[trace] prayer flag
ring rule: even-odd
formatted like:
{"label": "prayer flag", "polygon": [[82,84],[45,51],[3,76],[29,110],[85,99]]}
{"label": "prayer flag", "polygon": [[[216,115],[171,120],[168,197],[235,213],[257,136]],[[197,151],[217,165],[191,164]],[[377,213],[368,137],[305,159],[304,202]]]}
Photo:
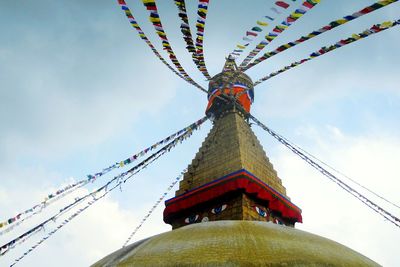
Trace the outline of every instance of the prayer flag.
{"label": "prayer flag", "polygon": [[246,36],[252,36],[256,37],[258,34],[254,32],[248,31],[246,32]]}
{"label": "prayer flag", "polygon": [[261,26],[268,26],[268,23],[260,21],[257,21],[257,24]]}
{"label": "prayer flag", "polygon": [[278,6],[283,7],[281,8],[287,9],[289,6],[289,4],[288,4],[283,1],[277,1],[274,3]]}

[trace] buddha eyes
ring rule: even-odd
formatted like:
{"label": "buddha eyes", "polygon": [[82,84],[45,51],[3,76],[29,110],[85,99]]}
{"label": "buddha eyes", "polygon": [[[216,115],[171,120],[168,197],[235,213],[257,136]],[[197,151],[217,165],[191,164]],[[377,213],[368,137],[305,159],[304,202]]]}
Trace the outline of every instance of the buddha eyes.
{"label": "buddha eyes", "polygon": [[256,206],[255,209],[260,216],[266,218],[268,214],[265,210],[261,209],[260,208]]}
{"label": "buddha eyes", "polygon": [[222,212],[222,211],[226,209],[227,205],[225,204],[223,205],[221,205],[212,209],[211,212],[214,214],[218,214]]}
{"label": "buddha eyes", "polygon": [[[199,221],[200,216],[196,214],[193,214],[185,219],[184,222],[187,224],[195,223],[195,222]],[[219,214],[227,208],[227,205],[225,204],[221,205],[220,205],[212,209],[211,210],[212,213],[217,215]],[[210,220],[209,219],[208,217],[203,217],[202,222],[206,222]]]}
{"label": "buddha eyes", "polygon": [[196,222],[199,218],[199,215],[192,215],[190,216],[185,219],[185,223],[189,224],[192,223]]}

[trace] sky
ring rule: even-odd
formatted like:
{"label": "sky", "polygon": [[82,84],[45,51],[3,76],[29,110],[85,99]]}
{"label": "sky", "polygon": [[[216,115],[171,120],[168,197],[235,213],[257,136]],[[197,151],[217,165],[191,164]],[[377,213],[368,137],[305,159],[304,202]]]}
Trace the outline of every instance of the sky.
{"label": "sky", "polygon": [[[204,93],[177,77],[157,59],[131,26],[115,1],[40,1],[3,1],[0,5],[0,130],[0,221],[4,220],[40,202],[47,194],[128,157],[202,117],[207,103]],[[400,31],[395,27],[320,57],[275,77],[256,87],[252,114],[273,129],[331,166],[396,203],[400,203],[398,168],[400,160],[400,95],[398,70]],[[87,266],[120,248],[142,218],[175,178],[190,163],[212,125],[208,122],[187,140],[140,173],[69,223],[21,261],[17,266]],[[296,224],[296,228],[334,240],[359,252],[384,266],[400,266],[397,249],[400,230],[377,215],[312,168],[256,126],[252,126],[287,189],[288,197],[303,210],[303,224]],[[242,1],[220,0],[210,2],[205,30],[204,45],[205,62],[211,75],[221,72],[226,57],[249,29],[263,16],[269,15],[273,1]],[[249,70],[248,74],[255,80],[304,57],[323,46],[329,45],[382,21],[399,19],[400,3],[395,3],[317,37],[270,59]],[[265,52],[317,29],[331,21],[352,13],[375,2],[370,0],[324,0],[267,46]],[[157,1],[161,19],[171,44],[184,68],[204,88],[208,83],[192,62],[180,33],[176,7],[172,1]],[[78,196],[97,188],[118,173],[120,169],[58,202],[11,232],[0,236],[2,244],[55,213]],[[135,241],[172,229],[162,221],[163,205],[160,205],[131,241]],[[127,0],[128,4],[141,27],[155,46],[161,50],[160,42],[147,18],[147,12],[140,1]],[[60,219],[0,258],[0,266],[7,266],[60,223]],[[186,1],[193,32],[197,1]],[[373,198],[381,205],[400,217],[399,209]]]}

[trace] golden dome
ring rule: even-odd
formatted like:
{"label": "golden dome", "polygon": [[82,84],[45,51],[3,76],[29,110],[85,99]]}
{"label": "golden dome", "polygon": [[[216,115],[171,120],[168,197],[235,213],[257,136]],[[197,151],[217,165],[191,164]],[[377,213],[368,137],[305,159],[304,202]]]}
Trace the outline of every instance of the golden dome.
{"label": "golden dome", "polygon": [[215,221],[193,224],[139,241],[115,252],[95,263],[92,267],[109,266],[226,266],[380,266],[366,257],[334,241],[293,228],[260,221]]}

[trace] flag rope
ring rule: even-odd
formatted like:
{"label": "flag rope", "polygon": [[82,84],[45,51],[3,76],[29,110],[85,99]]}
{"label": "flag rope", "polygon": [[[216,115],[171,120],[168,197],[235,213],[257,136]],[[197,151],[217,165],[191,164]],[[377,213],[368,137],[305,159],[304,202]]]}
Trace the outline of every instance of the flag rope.
{"label": "flag rope", "polygon": [[327,167],[338,174],[352,182],[365,190],[379,198],[389,204],[398,209],[400,209],[400,206],[391,201],[386,198],[363,185],[358,182],[342,172],[331,166],[325,162],[319,159],[310,153],[293,143],[290,144],[300,151],[321,164]]}
{"label": "flag rope", "polygon": [[279,70],[272,73],[258,80],[254,83],[254,87],[265,81],[275,76],[284,72],[300,65],[304,63],[320,56],[328,53],[339,48],[352,43],[363,39],[368,37],[372,35],[383,31],[398,25],[400,24],[400,19],[393,21],[389,21],[374,25],[370,28],[358,34],[354,34],[350,37],[347,38],[327,47],[323,47],[316,51],[310,54],[309,57],[303,59],[292,63]]}
{"label": "flag rope", "polygon": [[141,221],[130,235],[125,242],[122,247],[125,247],[137,232],[143,225],[146,221],[151,215],[158,206],[167,195],[170,190],[179,182],[187,170],[188,169],[186,169],[182,171],[178,177],[176,177],[166,190],[161,196],[155,203],[145,216],[143,217]]}
{"label": "flag rope", "polygon": [[277,37],[300,18],[304,15],[315,6],[320,3],[320,0],[307,0],[302,3],[300,7],[290,14],[285,20],[281,22],[281,24],[274,27],[274,29],[265,36],[265,40],[262,40],[248,55],[239,66],[242,69],[262,50]]}
{"label": "flag rope", "polygon": [[[187,13],[185,0],[174,0],[175,4],[178,8],[179,12],[178,16],[180,17],[182,22],[180,26],[181,32],[183,34],[183,38],[186,44],[186,48],[187,50],[192,56],[193,61],[198,69],[208,80],[212,78],[210,76],[206,67],[201,65],[197,56],[196,48],[193,39],[189,23],[189,21]],[[199,11],[202,15],[204,12],[204,8],[203,7],[199,5],[197,13],[199,13]]]}
{"label": "flag rope", "polygon": [[[78,198],[72,203],[63,208],[56,214],[34,227],[0,247],[0,256],[2,256],[8,252],[15,247],[15,244],[24,239],[28,236],[31,236],[32,233],[37,231],[37,229],[42,228],[49,223],[55,220],[62,215],[80,203],[84,200],[90,197],[95,197],[96,194],[104,190],[107,191],[107,189],[111,184],[115,182],[120,185],[120,181],[126,176],[136,171],[141,168],[146,167],[148,162],[153,162],[153,159],[158,157],[168,152],[179,143],[180,143],[190,137],[194,130],[199,129],[200,125],[197,125],[194,129],[189,129],[177,137],[169,143],[151,155],[141,162],[130,169],[114,177],[101,187],[94,191],[85,195],[85,196]],[[124,184],[131,176],[130,177],[123,179]]]}
{"label": "flag rope", "polygon": [[323,167],[303,153],[294,146],[285,138],[272,130],[262,123],[256,118],[253,115],[249,114],[249,118],[251,118],[257,125],[268,133],[273,137],[310,165],[317,170],[322,174],[335,183],[348,193],[352,195],[372,210],[396,226],[400,228],[400,219],[395,216],[372,201],[345,183],[340,179],[325,169]]}
{"label": "flag rope", "polygon": [[[274,13],[274,14],[270,13],[262,17],[264,18],[256,21],[257,26],[253,26],[250,30],[246,31],[246,35],[242,37],[243,42],[237,44],[235,48],[230,54],[232,56],[236,58],[240,57],[241,55],[244,51],[258,36],[258,35],[262,33],[263,29],[263,28],[267,27],[272,23],[275,21],[276,17],[283,13],[279,10],[274,6],[273,6],[268,9]],[[275,4],[278,8],[285,10],[286,9],[291,5],[283,1],[276,1]],[[268,22],[264,20],[267,18]],[[293,3],[296,0],[292,0]],[[261,43],[257,46],[258,47]]]}
{"label": "flag rope", "polygon": [[[163,153],[159,155],[141,168],[136,171],[130,175],[124,180],[122,181],[118,181],[117,184],[108,190],[105,191],[101,196],[97,197],[93,197],[93,200],[88,201],[86,205],[75,212],[66,219],[55,228],[51,231],[48,233],[32,246],[18,258],[13,261],[15,262],[11,264],[10,267],[15,266],[18,262],[24,258],[31,252],[58,231],[84,211],[86,210],[96,202],[104,197],[113,190],[119,187],[129,179],[133,176],[138,173],[145,168],[151,163],[157,159],[166,152],[164,151]],[[39,231],[44,227],[41,227],[37,230]],[[98,193],[98,191],[95,192]]]}
{"label": "flag rope", "polygon": [[0,236],[11,231],[25,221],[31,218],[35,215],[41,213],[45,208],[82,187],[85,186],[91,182],[93,182],[98,178],[110,172],[115,169],[123,167],[128,165],[135,161],[149,152],[152,151],[161,145],[166,143],[183,133],[191,129],[194,129],[204,123],[208,118],[205,116],[186,127],[176,132],[154,144],[148,147],[124,160],[117,162],[106,168],[104,168],[100,171],[96,173],[87,175],[87,179],[83,179],[75,183],[71,184],[59,189],[55,192],[48,194],[41,203],[37,204],[30,208],[22,212],[20,212],[15,216],[1,222],[0,223],[0,229],[4,227],[5,229],[0,232]]}
{"label": "flag rope", "polygon": [[397,2],[399,0],[380,0],[375,3],[360,10],[350,15],[345,16],[342,18],[332,21],[328,24],[296,40],[282,45],[270,52],[265,53],[264,55],[258,58],[251,63],[241,69],[245,71],[257,65],[265,60],[299,44],[311,39],[323,33],[331,30],[339,26],[361,17],[364,15],[371,13],[381,8]]}
{"label": "flag rope", "polygon": [[[139,35],[140,38],[149,46],[152,51],[161,62],[165,65],[174,73],[179,77],[184,80],[191,84],[197,88],[204,92],[208,91],[205,89],[190,78],[188,74],[184,75],[181,73],[187,73],[185,72],[179,71],[179,72],[174,69],[164,58],[158,51],[148,38],[139,25],[133,15],[131,11],[124,0],[117,0],[122,10],[123,10],[131,25],[136,30]],[[171,59],[171,54],[170,57]]]}
{"label": "flag rope", "polygon": [[196,51],[194,57],[193,55],[193,60],[195,60],[200,67],[200,72],[201,70],[206,77],[206,78],[211,79],[211,77],[208,72],[205,64],[203,43],[205,26],[208,10],[209,0],[199,0],[198,3],[197,15],[198,15],[196,23],[196,40],[195,45]]}
{"label": "flag rope", "polygon": [[[144,5],[149,12],[149,20],[153,25],[156,33],[159,37],[161,41],[163,48],[168,54],[171,61],[174,65],[180,74],[189,82],[198,88],[202,87],[196,83],[186,72],[177,58],[175,53],[169,41],[166,33],[163,27],[160,16],[159,17],[157,6],[155,0],[142,0]],[[206,91],[203,87],[201,91]],[[123,0],[118,0],[121,1]]]}

